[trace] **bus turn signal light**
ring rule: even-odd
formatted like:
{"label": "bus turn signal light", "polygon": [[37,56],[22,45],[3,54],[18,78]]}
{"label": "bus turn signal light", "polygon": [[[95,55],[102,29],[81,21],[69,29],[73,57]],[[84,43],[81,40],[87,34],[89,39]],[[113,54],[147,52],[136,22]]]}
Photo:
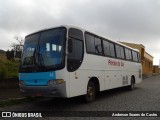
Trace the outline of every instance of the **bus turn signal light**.
{"label": "bus turn signal light", "polygon": [[19,81],[19,86],[20,86],[24,85],[24,81],[22,80]]}
{"label": "bus turn signal light", "polygon": [[54,80],[50,80],[48,81],[48,85],[56,85],[64,83],[64,80],[62,79],[58,79]]}

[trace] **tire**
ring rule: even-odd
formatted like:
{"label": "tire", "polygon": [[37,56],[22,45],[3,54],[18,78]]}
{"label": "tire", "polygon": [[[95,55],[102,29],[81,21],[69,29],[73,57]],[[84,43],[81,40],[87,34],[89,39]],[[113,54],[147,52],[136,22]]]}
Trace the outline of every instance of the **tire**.
{"label": "tire", "polygon": [[87,90],[87,94],[83,97],[85,98],[85,102],[90,102],[94,101],[96,94],[95,84],[91,81],[88,83]]}
{"label": "tire", "polygon": [[128,86],[128,88],[130,91],[134,90],[135,86],[135,83],[133,77],[131,80],[131,85]]}

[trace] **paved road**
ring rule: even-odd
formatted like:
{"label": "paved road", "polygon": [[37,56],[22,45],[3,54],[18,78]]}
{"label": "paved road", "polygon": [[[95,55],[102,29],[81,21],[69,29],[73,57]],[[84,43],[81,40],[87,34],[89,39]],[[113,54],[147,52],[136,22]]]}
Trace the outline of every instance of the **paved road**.
{"label": "paved road", "polygon": [[[117,89],[104,92],[100,93],[100,94],[94,102],[87,104],[83,103],[79,97],[78,98],[66,99],[55,99],[41,98],[41,99],[37,101],[33,101],[30,103],[25,103],[12,106],[3,108],[0,108],[1,111],[40,111],[49,110],[54,112],[59,111],[160,111],[160,76],[154,76],[144,80],[141,84],[136,85],[136,88],[132,91],[128,91],[125,89]],[[124,119],[123,117],[117,118],[119,117],[105,118],[103,117],[99,118],[95,118],[87,117],[86,119],[112,119],[119,120]],[[127,117],[125,119],[129,120],[133,120],[137,119],[140,120],[143,118],[139,117]],[[83,119],[85,118],[58,118],[57,116],[56,120],[66,119],[70,120],[79,119]],[[150,120],[154,119],[159,120],[160,118],[152,117],[146,117],[145,120]],[[47,120],[53,118],[44,118]]]}

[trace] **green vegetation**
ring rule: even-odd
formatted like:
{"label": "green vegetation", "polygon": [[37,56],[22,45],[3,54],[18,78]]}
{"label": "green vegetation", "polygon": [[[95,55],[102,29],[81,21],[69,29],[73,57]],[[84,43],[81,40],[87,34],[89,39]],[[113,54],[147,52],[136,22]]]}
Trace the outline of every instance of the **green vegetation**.
{"label": "green vegetation", "polygon": [[10,106],[21,103],[27,100],[28,99],[10,99],[12,100],[0,101],[0,107]]}
{"label": "green vegetation", "polygon": [[16,99],[11,99],[3,101],[0,101],[0,107],[2,108],[8,106],[10,106],[23,103],[35,101],[39,99],[38,97],[30,97],[26,98],[22,98]]}
{"label": "green vegetation", "polygon": [[10,61],[6,59],[6,57],[5,53],[0,53],[0,78],[11,77],[15,77],[13,78],[18,77],[19,66],[19,62],[14,61]]}

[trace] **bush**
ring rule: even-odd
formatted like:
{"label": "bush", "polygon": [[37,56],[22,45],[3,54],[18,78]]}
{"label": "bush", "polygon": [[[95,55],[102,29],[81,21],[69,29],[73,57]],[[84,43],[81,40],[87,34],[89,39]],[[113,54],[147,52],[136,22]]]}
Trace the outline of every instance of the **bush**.
{"label": "bush", "polygon": [[0,67],[1,65],[0,70],[0,78],[9,77],[15,77],[13,78],[18,77],[19,65],[19,63],[18,62],[8,61],[0,61]]}
{"label": "bush", "polygon": [[0,69],[0,78],[4,78],[5,77],[7,72],[6,71],[5,69]]}

